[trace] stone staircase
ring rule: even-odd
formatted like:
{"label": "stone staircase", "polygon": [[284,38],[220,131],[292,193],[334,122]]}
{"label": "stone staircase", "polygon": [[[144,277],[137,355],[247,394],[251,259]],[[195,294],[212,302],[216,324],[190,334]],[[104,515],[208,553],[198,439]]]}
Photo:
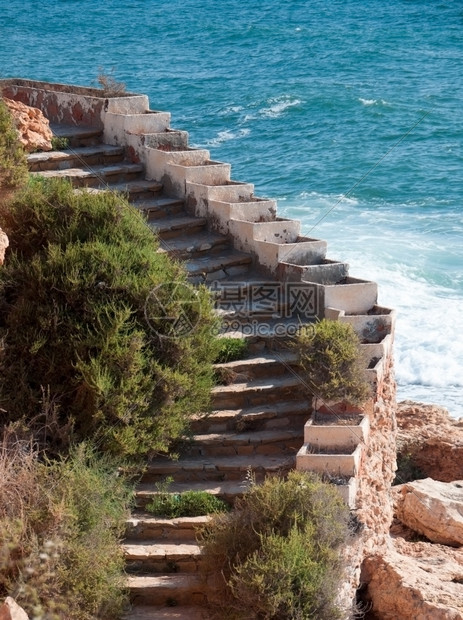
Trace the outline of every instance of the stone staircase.
{"label": "stone staircase", "polygon": [[[191,437],[186,438],[178,460],[160,457],[149,462],[136,492],[136,508],[128,522],[124,548],[127,559],[128,581],[133,606],[125,620],[208,618],[207,601],[213,585],[198,571],[202,558],[194,535],[209,517],[158,519],[145,512],[146,505],[167,477],[174,479],[168,491],[203,490],[218,496],[230,503],[244,492],[250,471],[258,483],[268,475],[283,474],[296,466],[296,456],[313,438],[313,429],[303,428],[313,412],[304,383],[298,375],[297,359],[286,344],[303,324],[324,317],[351,323],[362,339],[366,366],[377,395],[381,393],[383,379],[390,364],[395,312],[377,305],[377,284],[350,277],[346,263],[326,259],[326,242],[301,236],[299,222],[276,217],[276,202],[255,197],[253,185],[230,180],[230,165],[212,161],[208,151],[189,147],[187,133],[169,128],[170,114],[148,110],[147,97],[135,95],[105,100],[97,91],[75,87],[72,96],[58,86],[18,81],[3,88],[6,96],[34,105],[40,100],[42,110],[51,120],[54,133],[69,140],[69,148],[56,152],[29,155],[30,170],[38,174],[70,178],[76,187],[96,191],[107,189],[125,192],[132,204],[146,215],[147,223],[160,237],[160,250],[184,262],[191,284],[206,283],[214,293],[227,338],[245,338],[248,344],[245,359],[215,365],[220,382],[212,391],[212,413],[192,418]],[[320,450],[334,446],[332,436],[325,440],[324,430],[317,429],[317,440]],[[355,444],[362,453],[368,433]],[[361,469],[362,455],[354,475],[355,481]],[[355,507],[355,492],[346,499]],[[333,474],[340,463],[333,458]]]}

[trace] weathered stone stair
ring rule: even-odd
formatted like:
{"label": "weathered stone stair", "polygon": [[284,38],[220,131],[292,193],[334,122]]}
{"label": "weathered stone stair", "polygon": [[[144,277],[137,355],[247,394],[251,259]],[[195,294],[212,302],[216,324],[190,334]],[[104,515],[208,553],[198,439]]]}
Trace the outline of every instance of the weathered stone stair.
{"label": "weathered stone stair", "polygon": [[[169,491],[176,493],[189,489],[205,490],[231,502],[246,489],[244,481],[251,470],[258,482],[268,475],[284,473],[295,466],[297,452],[304,440],[304,424],[311,412],[304,385],[297,375],[297,359],[284,347],[289,335],[296,333],[302,323],[323,317],[351,322],[365,343],[365,362],[371,370],[371,380],[379,386],[391,348],[394,319],[393,311],[378,307],[376,283],[350,278],[346,263],[326,259],[326,242],[301,236],[299,222],[276,217],[276,202],[255,197],[253,185],[230,180],[230,165],[212,161],[208,151],[189,148],[187,133],[169,128],[170,114],[148,110],[146,97],[134,95],[126,98],[104,99],[96,92],[77,88],[79,119],[72,118],[72,126],[63,124],[75,104],[65,91],[62,115],[53,112],[60,100],[59,85],[52,85],[44,97],[43,111],[53,119],[58,116],[60,124],[52,126],[55,134],[69,139],[70,150],[29,156],[31,170],[45,176],[63,176],[71,179],[75,186],[92,191],[108,189],[124,192],[134,206],[144,212],[149,226],[160,236],[160,250],[184,262],[192,283],[207,283],[217,296],[219,313],[227,324],[227,337],[247,338],[249,350],[245,360],[216,365],[223,384],[213,390],[213,412],[192,418],[192,438],[187,438],[179,459],[159,458],[149,463],[137,491],[137,509],[128,521],[125,545],[133,609],[127,614],[127,620],[207,618],[208,581],[196,571],[200,563],[200,553],[195,541],[195,531],[208,517],[169,520],[154,518],[143,510],[157,489],[156,484],[171,476],[174,480]],[[241,310],[226,302],[239,291],[266,282],[296,282],[307,289],[310,312],[294,311],[289,292],[265,308],[251,300]],[[32,103],[36,102],[33,85],[7,86],[7,95]]]}

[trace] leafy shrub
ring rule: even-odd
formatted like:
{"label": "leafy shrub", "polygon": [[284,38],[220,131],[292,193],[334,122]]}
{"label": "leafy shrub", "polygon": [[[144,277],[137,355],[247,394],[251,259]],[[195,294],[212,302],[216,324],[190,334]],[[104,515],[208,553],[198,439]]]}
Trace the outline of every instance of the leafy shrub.
{"label": "leafy shrub", "polygon": [[200,516],[229,510],[227,504],[215,496],[205,491],[188,491],[180,493],[169,493],[168,488],[172,481],[172,478],[168,478],[165,483],[157,484],[158,493],[146,507],[146,510],[159,517],[170,518]]}
{"label": "leafy shrub", "polygon": [[6,190],[10,190],[18,188],[26,182],[28,177],[28,170],[26,154],[18,138],[18,134],[10,112],[7,106],[0,98],[0,189]]}
{"label": "leafy shrub", "polygon": [[349,511],[334,488],[322,482],[313,475],[292,471],[286,480],[276,477],[269,478],[261,485],[253,485],[230,513],[216,514],[200,533],[200,541],[203,546],[206,570],[223,577],[218,582],[219,593],[214,604],[218,615],[225,618],[282,620],[313,618],[330,620],[340,617],[340,611],[335,602],[342,575],[339,547],[349,536]]}
{"label": "leafy shrub", "polygon": [[219,349],[214,363],[225,363],[242,359],[245,357],[247,350],[247,342],[245,339],[237,338],[229,338],[223,337],[217,339]]}
{"label": "leafy shrub", "polygon": [[407,442],[398,446],[397,457],[397,468],[395,478],[392,484],[395,485],[401,484],[428,477],[416,462],[416,456],[419,451],[420,447],[418,442]]}
{"label": "leafy shrub", "polygon": [[324,319],[316,324],[302,327],[298,335],[295,345],[300,355],[300,364],[305,376],[309,389],[315,396],[324,400],[345,400],[353,404],[360,404],[368,398],[370,390],[362,364],[359,339],[353,327],[347,323]]}
{"label": "leafy shrub", "polygon": [[[157,250],[157,241],[138,212],[119,196],[112,193],[76,193],[66,181],[37,178],[9,204],[2,225],[10,240],[10,257],[0,272],[0,336],[5,344],[0,357],[0,405],[9,421],[24,419],[37,434],[58,447],[66,444],[71,436],[79,440],[91,437],[102,449],[124,455],[135,455],[167,448],[170,440],[182,432],[191,414],[207,409],[213,380],[212,360],[216,357],[215,320],[209,295],[205,288],[194,290],[187,285],[186,274],[182,267]],[[179,316],[191,330],[176,337],[182,326]]]}
{"label": "leafy shrub", "polygon": [[51,141],[52,149],[55,150],[64,150],[69,149],[70,143],[69,138],[58,136],[54,136]]}
{"label": "leafy shrub", "polygon": [[116,475],[115,463],[108,458],[98,457],[89,447],[82,445],[72,450],[70,456],[53,463],[41,462],[32,447],[6,436],[0,446],[0,538],[2,542],[0,554],[0,598],[11,594],[36,620],[93,620],[96,616],[102,620],[112,620],[119,617],[126,601],[123,572],[124,558],[119,541],[123,533],[132,490],[123,478]]}

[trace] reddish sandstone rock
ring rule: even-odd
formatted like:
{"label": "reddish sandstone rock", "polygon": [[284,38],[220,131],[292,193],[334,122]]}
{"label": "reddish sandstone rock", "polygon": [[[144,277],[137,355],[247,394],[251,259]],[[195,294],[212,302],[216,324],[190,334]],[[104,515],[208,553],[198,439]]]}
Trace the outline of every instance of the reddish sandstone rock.
{"label": "reddish sandstone rock", "polygon": [[9,241],[7,235],[3,232],[1,228],[0,229],[0,265],[2,265],[4,261],[5,251],[9,244]]}
{"label": "reddish sandstone rock", "polygon": [[413,461],[426,476],[442,482],[449,482],[463,479],[463,423],[452,419],[445,408],[434,405],[429,405],[407,401],[402,401],[397,408],[398,442],[399,450],[404,446],[408,446],[407,451],[412,455]]}
{"label": "reddish sandstone rock", "polygon": [[371,603],[375,618],[383,620],[463,620],[463,554],[462,550],[450,549],[436,544],[420,542],[408,542],[401,538],[390,539],[387,550],[367,557],[362,568],[362,581],[367,584],[367,598]]}
{"label": "reddish sandstone rock", "polygon": [[15,122],[19,135],[19,139],[27,152],[37,151],[35,150],[48,151],[52,150],[51,140],[53,136],[48,121],[39,109],[31,107],[19,102],[5,98],[3,100],[9,109]]}

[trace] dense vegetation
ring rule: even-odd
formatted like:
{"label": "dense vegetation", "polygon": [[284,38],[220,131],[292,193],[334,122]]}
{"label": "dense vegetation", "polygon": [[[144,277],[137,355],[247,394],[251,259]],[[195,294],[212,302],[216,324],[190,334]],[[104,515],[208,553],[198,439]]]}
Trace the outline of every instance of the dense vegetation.
{"label": "dense vegetation", "polygon": [[370,394],[370,388],[365,376],[360,348],[360,340],[352,326],[346,323],[324,319],[313,325],[304,326],[299,333],[295,345],[300,355],[300,363],[308,389],[315,397],[324,401],[337,400],[345,400],[353,404],[360,404],[366,400]]}
{"label": "dense vegetation", "polygon": [[[0,370],[3,380],[0,386],[0,404],[8,421],[22,420],[37,434],[60,449],[71,436],[75,441],[90,438],[101,448],[116,454],[131,455],[166,449],[170,440],[182,432],[191,414],[207,408],[213,379],[212,364],[217,348],[213,333],[215,325],[207,290],[195,291],[187,286],[185,271],[165,254],[157,252],[156,240],[139,213],[120,196],[110,193],[75,193],[67,181],[42,179],[38,177],[15,196],[3,218],[2,225],[10,240],[10,254],[0,273],[0,335],[4,344],[0,359]],[[181,317],[190,329],[178,339],[170,317]]]}
{"label": "dense vegetation", "polygon": [[261,485],[252,485],[231,512],[215,515],[202,532],[201,539],[204,548],[206,567],[212,574],[219,575],[219,593],[215,604],[217,617],[240,620],[297,620],[302,619],[333,620],[342,616],[336,600],[342,578],[342,564],[340,556],[340,547],[349,535],[349,511],[334,487],[323,483],[313,475],[292,471],[287,480],[276,477],[269,478]]}
{"label": "dense vegetation", "polygon": [[3,194],[23,185],[27,180],[28,174],[26,155],[24,150],[19,142],[16,129],[8,108],[4,102],[0,99],[0,202]]}

